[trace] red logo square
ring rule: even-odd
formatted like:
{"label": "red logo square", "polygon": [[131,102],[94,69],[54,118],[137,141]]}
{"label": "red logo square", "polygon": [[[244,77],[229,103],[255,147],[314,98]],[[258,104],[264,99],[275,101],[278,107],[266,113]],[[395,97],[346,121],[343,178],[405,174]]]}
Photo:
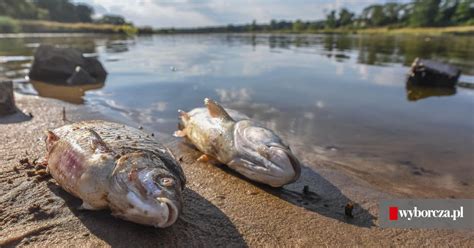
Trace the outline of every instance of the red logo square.
{"label": "red logo square", "polygon": [[389,220],[394,221],[394,220],[398,220],[398,207],[392,206],[390,206],[389,209]]}

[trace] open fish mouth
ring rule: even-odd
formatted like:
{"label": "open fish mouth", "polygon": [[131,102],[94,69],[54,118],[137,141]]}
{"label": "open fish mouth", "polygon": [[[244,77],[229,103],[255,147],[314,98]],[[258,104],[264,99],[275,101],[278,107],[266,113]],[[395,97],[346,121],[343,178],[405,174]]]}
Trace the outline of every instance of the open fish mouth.
{"label": "open fish mouth", "polygon": [[178,217],[179,210],[178,209],[175,204],[170,199],[161,197],[159,198],[157,198],[157,199],[166,210],[167,208],[167,217],[166,221],[163,222],[158,224],[157,226],[160,227],[166,227],[170,226],[174,223],[175,223]]}
{"label": "open fish mouth", "polygon": [[[271,146],[270,149],[279,150],[285,154],[292,168],[294,173],[294,177],[292,181],[293,182],[297,180],[300,176],[301,172],[301,166],[299,161],[292,152],[288,149],[284,147],[280,146]],[[274,162],[276,161],[271,161]]]}
{"label": "open fish mouth", "polygon": [[131,208],[130,208],[124,212],[117,213],[116,215],[125,219],[138,223],[162,228],[167,227],[175,223],[178,217],[179,213],[179,209],[175,202],[165,197],[160,197],[152,199],[143,199],[134,193],[130,191],[127,195],[127,198],[130,204]]}

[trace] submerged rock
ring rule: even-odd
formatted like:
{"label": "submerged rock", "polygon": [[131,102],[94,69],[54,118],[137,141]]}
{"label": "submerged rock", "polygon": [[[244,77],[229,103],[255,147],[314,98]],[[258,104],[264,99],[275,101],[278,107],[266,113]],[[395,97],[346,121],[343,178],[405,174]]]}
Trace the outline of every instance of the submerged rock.
{"label": "submerged rock", "polygon": [[461,72],[459,69],[451,65],[431,60],[422,59],[416,58],[413,63],[411,67],[411,72],[409,76],[409,81],[415,84],[424,85],[435,86],[452,87],[456,84]]}
{"label": "submerged rock", "polygon": [[77,85],[84,84],[92,84],[106,81],[107,73],[101,63],[95,58],[87,58],[82,55],[81,52],[73,48],[58,48],[47,45],[42,45],[35,51],[34,60],[31,67],[29,75],[30,79],[35,80],[61,84],[64,83]]}
{"label": "submerged rock", "polygon": [[11,81],[4,80],[0,79],[0,116],[11,114],[16,112],[16,110],[13,92],[13,86]]}

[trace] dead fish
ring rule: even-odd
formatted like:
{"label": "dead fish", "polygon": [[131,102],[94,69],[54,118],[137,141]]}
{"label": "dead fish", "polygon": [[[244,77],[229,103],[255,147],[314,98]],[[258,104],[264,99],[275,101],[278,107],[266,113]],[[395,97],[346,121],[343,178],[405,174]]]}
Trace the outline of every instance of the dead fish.
{"label": "dead fish", "polygon": [[[48,171],[61,187],[83,201],[81,208],[85,209],[94,210],[109,208],[114,216],[136,223],[158,227],[166,227],[172,225],[177,219],[182,207],[182,193],[186,180],[181,167],[169,150],[145,133],[137,129],[115,123],[102,121],[86,121],[63,126],[52,131],[48,131],[46,139]],[[118,136],[127,136],[131,139],[117,139]]]}
{"label": "dead fish", "polygon": [[196,108],[187,113],[180,110],[180,129],[173,134],[177,137],[187,137],[204,155],[197,160],[202,161],[206,161],[211,157],[226,165],[248,178],[255,181],[275,187],[279,187],[297,180],[300,175],[300,163],[289,148],[274,132],[251,120],[246,116],[230,109],[226,110],[216,102],[206,98],[204,101],[206,108]]}

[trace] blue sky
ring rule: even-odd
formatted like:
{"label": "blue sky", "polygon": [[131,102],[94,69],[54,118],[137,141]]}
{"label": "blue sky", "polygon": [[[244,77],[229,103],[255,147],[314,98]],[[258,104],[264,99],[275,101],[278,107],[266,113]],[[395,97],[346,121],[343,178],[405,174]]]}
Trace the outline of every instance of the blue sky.
{"label": "blue sky", "polygon": [[[86,3],[94,7],[96,14],[100,15],[110,13],[119,14],[125,17],[140,26],[147,25],[159,28],[162,27],[190,27],[220,25],[248,23],[255,19],[258,22],[268,22],[272,19],[279,19],[293,20],[297,19],[308,20],[314,20],[323,19],[326,13],[331,10],[345,7],[358,13],[365,7],[371,4],[388,2],[390,0],[337,0],[333,1],[325,0],[226,0],[73,0],[77,3]],[[398,0],[398,2],[407,2],[404,0]]]}

